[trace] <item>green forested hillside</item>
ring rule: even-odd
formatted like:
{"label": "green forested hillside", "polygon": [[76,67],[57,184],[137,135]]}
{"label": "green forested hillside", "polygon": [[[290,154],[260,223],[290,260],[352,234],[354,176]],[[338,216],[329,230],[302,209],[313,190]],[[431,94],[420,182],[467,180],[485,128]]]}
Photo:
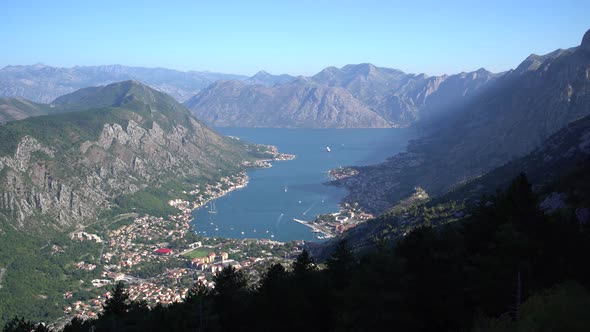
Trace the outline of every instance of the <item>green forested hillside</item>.
{"label": "green forested hillside", "polygon": [[21,98],[0,98],[0,124],[11,121],[23,119],[28,117],[41,115],[49,113],[50,108],[48,105],[35,103]]}
{"label": "green forested hillside", "polygon": [[[538,199],[525,175],[519,175],[507,189],[486,198],[466,220],[437,227],[424,226],[415,229],[392,246],[384,242],[375,252],[358,257],[351,254],[346,242],[340,242],[325,263],[318,266],[305,250],[289,268],[276,264],[270,268],[259,284],[249,285],[242,271],[227,268],[217,275],[215,289],[196,286],[184,303],[150,309],[141,304],[126,301],[123,285],[119,285],[100,319],[82,324],[78,321],[66,331],[163,331],[167,330],[184,331],[253,331],[347,331],[395,329],[406,331],[551,331],[560,326],[570,331],[584,331],[590,328],[590,321],[580,305],[589,304],[590,269],[586,263],[590,245],[590,226],[566,211],[546,216],[538,207]],[[546,313],[557,308],[571,309]]]}

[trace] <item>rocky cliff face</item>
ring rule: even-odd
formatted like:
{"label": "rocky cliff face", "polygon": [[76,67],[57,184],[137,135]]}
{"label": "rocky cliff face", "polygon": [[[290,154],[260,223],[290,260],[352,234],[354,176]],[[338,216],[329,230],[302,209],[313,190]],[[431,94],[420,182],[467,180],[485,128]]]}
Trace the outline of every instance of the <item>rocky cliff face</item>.
{"label": "rocky cliff face", "polygon": [[370,64],[346,65],[341,69],[330,67],[309,78],[302,77],[291,79],[271,87],[267,84],[254,86],[233,82],[219,82],[210,86],[186,102],[186,106],[207,123],[217,126],[313,127],[400,127],[407,126],[419,120],[438,115],[476,95],[499,76],[481,69],[472,73],[463,73],[451,76],[429,77],[425,75],[406,74],[398,70],[378,67]]}
{"label": "rocky cliff face", "polygon": [[[0,131],[10,132],[16,143],[13,151],[5,151],[0,158],[0,215],[13,221],[18,228],[33,229],[42,224],[49,224],[58,229],[96,219],[98,212],[111,204],[112,198],[122,194],[132,193],[150,186],[157,186],[170,180],[190,176],[202,176],[214,173],[220,168],[236,168],[246,155],[245,149],[232,140],[220,136],[191,117],[188,111],[180,105],[169,104],[167,110],[157,110],[153,106],[165,107],[165,103],[171,103],[170,98],[135,82],[116,85],[134,103],[124,103],[106,111],[109,118],[90,110],[80,113],[69,113],[65,116],[49,116],[41,122],[34,118],[0,126]],[[94,136],[82,137],[77,134],[81,126],[93,121],[99,127]],[[135,111],[136,100],[145,100],[154,97],[160,101],[141,105],[151,110],[148,114]],[[23,130],[29,127],[37,128],[40,124],[50,127],[56,138],[43,135],[43,130]],[[152,96],[135,96],[137,90],[147,90]]]}
{"label": "rocky cliff face", "polygon": [[248,85],[234,81],[221,81],[212,85],[185,103],[193,112],[195,116],[214,126],[286,127],[337,128],[363,127],[368,128],[375,127],[380,128],[392,126],[389,122],[369,109],[344,89],[324,86],[302,79],[294,82],[273,87],[268,87],[260,85]]}
{"label": "rocky cliff face", "polygon": [[497,79],[486,89],[459,108],[442,122],[434,133],[409,145],[408,152],[398,155],[379,165],[359,168],[359,175],[337,182],[350,189],[351,193],[347,200],[360,202],[376,212],[385,210],[398,200],[412,193],[414,186],[421,186],[434,195],[442,194],[452,186],[483,174],[515,158],[521,157],[541,145],[543,141],[566,125],[590,114],[590,53],[584,40],[581,46],[573,49],[557,51],[545,56],[533,56],[534,60],[542,63],[531,63],[531,57],[527,58],[519,68]]}

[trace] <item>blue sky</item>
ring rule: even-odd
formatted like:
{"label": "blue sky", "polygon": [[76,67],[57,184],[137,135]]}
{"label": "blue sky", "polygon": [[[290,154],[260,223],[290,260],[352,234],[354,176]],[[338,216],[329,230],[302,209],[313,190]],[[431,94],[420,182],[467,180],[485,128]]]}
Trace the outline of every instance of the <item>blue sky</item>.
{"label": "blue sky", "polygon": [[203,70],[250,75],[263,69],[275,74],[312,75],[325,67],[367,62],[412,73],[424,72],[430,75],[475,70],[481,67],[497,72],[513,68],[531,53],[543,54],[554,50],[578,45],[585,31],[590,29],[590,1],[502,1],[370,1],[274,0],[212,1],[123,1],[57,1],[2,0],[0,26],[0,67],[7,65],[42,63],[54,66],[120,64],[133,66],[162,67],[184,70]]}

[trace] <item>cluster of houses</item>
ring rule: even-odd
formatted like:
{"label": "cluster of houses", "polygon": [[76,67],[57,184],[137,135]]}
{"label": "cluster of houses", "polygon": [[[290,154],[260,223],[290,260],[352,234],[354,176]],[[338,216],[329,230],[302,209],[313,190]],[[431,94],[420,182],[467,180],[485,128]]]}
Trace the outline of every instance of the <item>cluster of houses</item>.
{"label": "cluster of houses", "polygon": [[176,287],[172,288],[167,287],[150,282],[144,282],[140,284],[130,284],[128,288],[129,299],[133,301],[140,300],[144,300],[151,303],[169,304],[182,301],[186,296],[189,289],[187,288],[180,288]]}
{"label": "cluster of houses", "polygon": [[95,268],[96,270],[97,265],[89,263],[83,262],[85,261],[80,261],[80,262],[73,264],[79,269],[89,271],[93,271]]}
{"label": "cluster of houses", "polygon": [[171,220],[149,216],[136,218],[132,224],[123,226],[109,233],[109,243],[108,248],[102,257],[104,263],[109,263],[112,261],[119,266],[117,269],[128,268],[150,259],[157,259],[160,253],[154,252],[155,246],[147,243],[152,243],[158,241],[174,241],[184,237],[190,228],[189,218],[184,218],[182,215],[171,218]]}
{"label": "cluster of houses", "polygon": [[81,301],[77,301],[68,306],[64,310],[64,314],[70,314],[84,318],[98,318],[98,312],[102,311],[102,307],[103,301],[96,299],[91,299],[88,303]]}
{"label": "cluster of houses", "polygon": [[222,251],[218,256],[214,252],[210,252],[209,254],[203,257],[199,257],[191,259],[191,266],[197,270],[206,271],[210,272],[214,274],[221,271],[224,268],[228,266],[232,266],[237,269],[242,268],[242,265],[235,261],[229,259],[228,253]]}
{"label": "cluster of houses", "polygon": [[83,241],[87,240],[94,241],[97,243],[102,243],[102,239],[96,234],[87,233],[87,232],[82,231],[80,232],[75,232],[70,235],[70,238],[73,240]]}
{"label": "cluster of houses", "polygon": [[179,199],[169,200],[167,204],[182,211],[182,214],[178,216],[173,216],[172,219],[178,218],[184,221],[190,221],[192,210],[203,206],[210,200],[224,195],[234,190],[245,187],[248,183],[249,178],[245,172],[238,173],[240,174],[224,177],[222,177],[217,183],[205,185],[203,191],[200,190],[198,185],[190,192],[183,191],[184,194],[188,194],[192,196],[194,201],[192,203],[186,200]]}

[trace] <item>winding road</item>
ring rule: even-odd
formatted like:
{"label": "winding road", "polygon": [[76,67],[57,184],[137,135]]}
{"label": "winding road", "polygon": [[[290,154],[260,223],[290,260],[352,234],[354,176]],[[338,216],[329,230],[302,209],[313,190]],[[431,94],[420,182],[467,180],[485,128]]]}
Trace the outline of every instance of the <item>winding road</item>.
{"label": "winding road", "polygon": [[8,268],[4,268],[0,269],[0,290],[2,287],[2,283],[3,277],[7,269]]}

